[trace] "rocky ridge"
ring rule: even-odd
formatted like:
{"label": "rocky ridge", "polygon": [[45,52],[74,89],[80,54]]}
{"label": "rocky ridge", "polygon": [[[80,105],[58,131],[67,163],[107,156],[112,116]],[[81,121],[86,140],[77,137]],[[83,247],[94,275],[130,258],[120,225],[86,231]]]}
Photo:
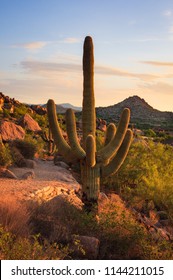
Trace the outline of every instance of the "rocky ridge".
{"label": "rocky ridge", "polygon": [[98,116],[99,117],[108,121],[117,123],[119,120],[121,113],[124,108],[129,108],[131,111],[131,124],[138,127],[145,126],[147,126],[159,128],[167,128],[172,127],[173,130],[173,112],[162,112],[158,110],[155,109],[151,106],[143,99],[137,96],[133,96],[128,98],[127,98],[123,101],[111,106],[105,107],[100,107],[96,108],[96,112]]}

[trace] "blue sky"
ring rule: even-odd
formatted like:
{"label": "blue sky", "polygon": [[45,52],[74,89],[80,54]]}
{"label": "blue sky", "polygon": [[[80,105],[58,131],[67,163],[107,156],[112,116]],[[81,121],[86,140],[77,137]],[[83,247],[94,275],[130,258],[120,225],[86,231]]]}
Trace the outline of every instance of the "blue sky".
{"label": "blue sky", "polygon": [[23,102],[32,103],[46,103],[49,98],[53,98],[57,104],[68,102],[78,106],[82,105],[82,61],[83,43],[85,36],[89,35],[93,37],[95,57],[95,97],[97,106],[106,106],[115,104],[132,95],[137,95],[143,98],[153,107],[163,111],[173,111],[173,0],[168,0],[60,0],[0,0],[0,32],[1,36],[0,45],[0,91]]}

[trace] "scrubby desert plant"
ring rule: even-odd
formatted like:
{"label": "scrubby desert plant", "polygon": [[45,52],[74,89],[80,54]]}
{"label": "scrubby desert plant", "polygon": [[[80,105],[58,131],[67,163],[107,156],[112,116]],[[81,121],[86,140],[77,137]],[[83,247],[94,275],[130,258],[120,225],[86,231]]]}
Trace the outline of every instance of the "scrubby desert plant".
{"label": "scrubby desert plant", "polygon": [[24,158],[29,159],[33,159],[35,154],[37,150],[36,143],[35,145],[34,141],[22,140],[21,140],[18,139],[13,141],[12,145],[18,149]]}
{"label": "scrubby desert plant", "polygon": [[12,161],[12,158],[10,150],[8,145],[6,144],[5,146],[1,141],[0,143],[0,167],[9,167],[7,166],[11,165]]}
{"label": "scrubby desert plant", "polygon": [[5,231],[10,232],[18,237],[21,236],[26,236],[28,235],[30,230],[29,223],[30,215],[30,211],[27,207],[26,204],[24,204],[20,202],[13,196],[9,194],[8,195],[3,194],[0,198],[0,223],[3,227]]}

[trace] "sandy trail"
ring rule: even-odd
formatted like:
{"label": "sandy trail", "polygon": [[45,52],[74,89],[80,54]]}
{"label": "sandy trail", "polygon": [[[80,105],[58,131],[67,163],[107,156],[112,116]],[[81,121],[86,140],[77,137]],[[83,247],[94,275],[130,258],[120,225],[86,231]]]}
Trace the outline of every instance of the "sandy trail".
{"label": "sandy trail", "polygon": [[[79,185],[72,175],[70,171],[58,166],[54,165],[53,161],[45,161],[38,159],[40,160],[35,160],[37,166],[33,169],[27,168],[23,168],[11,167],[10,169],[19,179],[12,179],[0,178],[0,187],[1,197],[4,195],[10,195],[15,196],[20,199],[22,199],[30,193],[48,186],[56,186],[63,187],[71,189],[78,189]],[[35,175],[35,178],[26,180],[20,179],[24,174],[30,171],[34,171]]]}

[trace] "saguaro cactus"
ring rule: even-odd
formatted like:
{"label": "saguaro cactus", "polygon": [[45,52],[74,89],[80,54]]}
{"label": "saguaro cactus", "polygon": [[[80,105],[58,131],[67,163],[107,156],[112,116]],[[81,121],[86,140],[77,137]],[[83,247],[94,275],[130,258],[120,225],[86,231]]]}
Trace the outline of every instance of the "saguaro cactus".
{"label": "saguaro cactus", "polygon": [[52,135],[52,133],[50,127],[48,129],[48,133],[45,131],[44,130],[41,134],[41,136],[44,142],[45,141],[47,143],[47,147],[48,153],[49,156],[53,155],[54,151],[55,153],[55,147],[56,149],[55,145]]}
{"label": "saguaro cactus", "polygon": [[83,65],[83,75],[84,79],[83,86],[83,108],[82,112],[83,134],[83,145],[81,146],[78,141],[76,130],[75,116],[72,110],[68,109],[66,113],[66,121],[69,144],[68,144],[63,137],[57,120],[55,104],[53,100],[49,100],[47,104],[48,115],[49,123],[55,143],[60,153],[65,157],[67,161],[71,162],[77,159],[80,160],[83,197],[85,203],[99,200],[98,199],[100,188],[100,178],[108,176],[117,172],[127,155],[130,145],[132,137],[132,131],[128,127],[130,116],[130,111],[127,107],[123,111],[117,129],[114,124],[110,124],[107,128],[104,147],[100,150],[96,152],[96,142],[95,138],[96,130],[96,117],[95,110],[94,87],[94,59],[92,37],[87,36],[84,42]]}

